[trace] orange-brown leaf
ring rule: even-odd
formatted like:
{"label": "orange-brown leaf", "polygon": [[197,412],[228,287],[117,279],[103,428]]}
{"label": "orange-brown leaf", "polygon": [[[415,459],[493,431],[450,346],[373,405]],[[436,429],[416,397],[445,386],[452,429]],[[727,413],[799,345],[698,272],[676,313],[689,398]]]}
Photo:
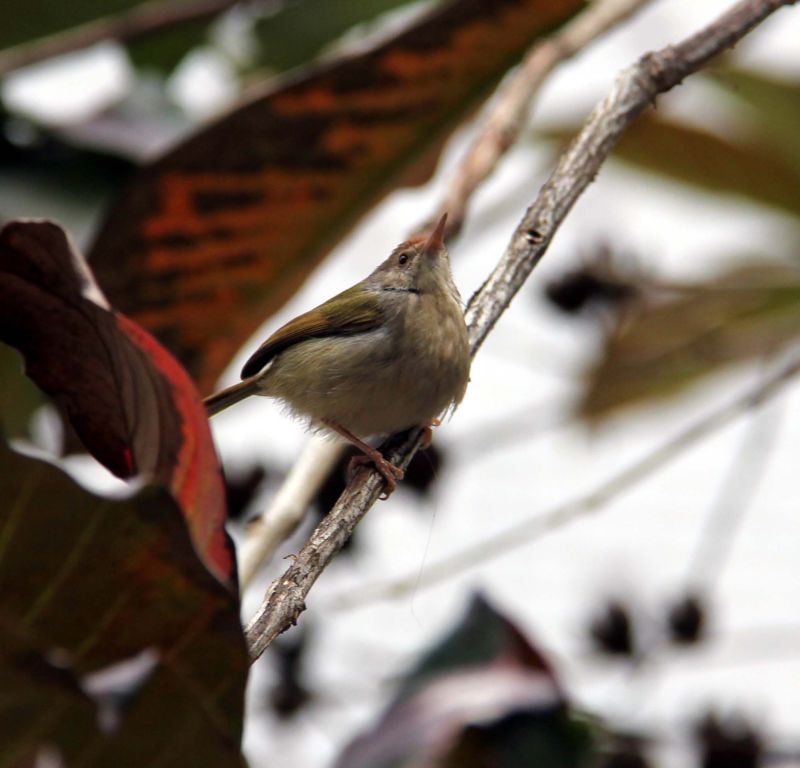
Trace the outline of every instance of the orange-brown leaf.
{"label": "orange-brown leaf", "polygon": [[372,51],[337,61],[260,95],[187,140],[139,173],[105,220],[90,255],[95,273],[113,303],[157,335],[197,378],[201,391],[209,390],[233,354],[266,318],[287,300],[329,249],[387,192],[473,109],[537,36],[550,30],[584,5],[578,0],[455,0]]}

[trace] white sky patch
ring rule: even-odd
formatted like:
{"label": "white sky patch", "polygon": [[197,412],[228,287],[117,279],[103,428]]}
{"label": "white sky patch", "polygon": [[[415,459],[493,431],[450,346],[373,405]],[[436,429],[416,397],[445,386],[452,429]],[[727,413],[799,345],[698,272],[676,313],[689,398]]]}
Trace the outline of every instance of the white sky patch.
{"label": "white sky patch", "polygon": [[76,122],[90,117],[100,110],[124,97],[131,85],[132,73],[126,54],[118,44],[108,42],[96,45],[83,51],[63,56],[34,65],[8,75],[2,85],[2,97],[10,111],[28,115],[43,122],[63,124]]}
{"label": "white sky patch", "polygon": [[200,119],[207,118],[228,107],[238,93],[239,88],[237,78],[232,64],[224,55],[209,46],[195,50],[186,56],[170,77],[167,88],[170,97],[193,118]]}

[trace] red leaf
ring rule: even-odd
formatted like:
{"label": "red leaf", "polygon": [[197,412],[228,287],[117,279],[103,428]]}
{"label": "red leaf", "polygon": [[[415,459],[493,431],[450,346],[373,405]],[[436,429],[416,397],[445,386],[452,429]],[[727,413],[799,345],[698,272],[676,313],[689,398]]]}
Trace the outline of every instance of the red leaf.
{"label": "red leaf", "polygon": [[0,741],[3,765],[22,765],[8,756],[36,755],[44,745],[61,753],[61,764],[72,766],[191,766],[195,768],[244,768],[240,747],[249,661],[235,595],[210,574],[191,544],[181,512],[170,492],[162,486],[146,487],[128,499],[114,500],[92,494],[59,469],[40,460],[14,453],[0,440],[0,529],[3,533],[3,554],[0,563],[0,689],[11,706],[0,707]]}
{"label": "red leaf", "polygon": [[28,375],[61,406],[91,454],[121,478],[142,474],[168,487],[184,512],[195,547],[209,569],[220,579],[231,584],[235,575],[233,555],[224,530],[225,510],[222,478],[204,407],[194,385],[179,363],[149,334],[130,319],[109,309],[84,260],[71,246],[62,228],[47,221],[17,221],[6,225],[0,233],[0,338],[18,349],[24,355]]}

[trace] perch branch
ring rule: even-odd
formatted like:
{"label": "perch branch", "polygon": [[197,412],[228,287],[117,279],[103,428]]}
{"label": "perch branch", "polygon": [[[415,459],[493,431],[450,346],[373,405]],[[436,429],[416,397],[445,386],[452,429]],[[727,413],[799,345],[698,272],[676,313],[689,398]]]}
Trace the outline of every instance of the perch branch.
{"label": "perch branch", "polygon": [[[466,314],[473,356],[523,283],[544,254],[557,229],[579,196],[594,178],[608,155],[626,128],[659,94],[669,90],[721,52],[731,47],[773,12],[795,0],[743,0],[700,31],[679,44],[646,55],[620,75],[608,96],[598,104],[523,218],[500,261],[487,280],[471,299]],[[260,607],[244,630],[252,658],[257,658],[279,634],[295,623],[305,606],[305,598],[318,577],[377,499],[384,483],[378,473],[365,468],[347,488],[329,514],[317,527],[285,573],[271,584]],[[391,438],[385,449],[391,462],[405,468],[420,444],[420,429]]]}
{"label": "perch branch", "polygon": [[592,491],[571,501],[526,519],[489,538],[484,538],[477,544],[463,549],[426,567],[425,573],[421,578],[418,572],[349,592],[332,599],[331,606],[347,609],[386,599],[393,599],[435,585],[457,574],[529,543],[603,507],[623,493],[631,489],[686,452],[690,448],[728,424],[740,415],[760,406],[781,390],[789,381],[800,373],[800,356],[768,376],[757,386],[724,406],[709,413],[691,426],[602,483]]}
{"label": "perch branch", "polygon": [[317,492],[344,453],[344,442],[312,436],[282,484],[280,489],[262,515],[248,526],[247,535],[238,555],[241,592],[246,590],[262,564],[270,559],[282,542],[286,540],[302,521]]}
{"label": "perch branch", "polygon": [[[651,0],[598,0],[564,26],[554,35],[534,45],[512,77],[500,90],[476,139],[459,165],[435,217],[428,223],[417,228],[417,233],[428,232],[444,212],[448,213],[448,236],[452,237],[462,225],[470,198],[476,189],[491,173],[504,153],[517,139],[523,127],[531,100],[549,72],[560,62],[570,57],[617,23],[628,17]],[[274,554],[276,548],[301,520],[305,509],[327,475],[314,462],[301,457],[287,481],[261,517],[248,531],[240,558],[240,582],[243,589],[247,588],[257,570]]]}

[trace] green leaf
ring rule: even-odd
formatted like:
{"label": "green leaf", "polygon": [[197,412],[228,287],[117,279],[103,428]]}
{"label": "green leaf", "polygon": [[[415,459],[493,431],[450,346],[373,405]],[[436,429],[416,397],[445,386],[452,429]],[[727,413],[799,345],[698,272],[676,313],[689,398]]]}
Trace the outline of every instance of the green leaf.
{"label": "green leaf", "polygon": [[653,404],[677,395],[693,384],[731,364],[768,356],[800,338],[800,271],[790,266],[776,262],[753,261],[700,284],[689,287],[667,299],[647,300],[621,314],[617,326],[609,336],[597,363],[589,370],[579,413],[586,420],[595,422],[631,405]]}
{"label": "green leaf", "polygon": [[339,0],[334,5],[327,0],[297,0],[282,5],[277,11],[257,20],[254,29],[259,45],[257,63],[274,71],[283,71],[301,65],[315,58],[324,48],[357,24],[368,22],[386,12],[408,4],[413,0]]}
{"label": "green leaf", "polygon": [[132,63],[137,69],[155,71],[166,77],[175,68],[190,51],[205,42],[212,21],[207,18],[189,20],[154,31],[128,42],[126,47]]}
{"label": "green leaf", "polygon": [[28,378],[22,375],[23,361],[20,355],[9,346],[0,343],[0,423],[8,437],[28,437],[31,417],[44,401],[41,393]]}
{"label": "green leaf", "polygon": [[143,4],[148,0],[70,0],[70,2],[51,2],[33,3],[26,0],[3,0],[3,22],[0,26],[0,50],[70,29],[75,26],[118,13]]}

